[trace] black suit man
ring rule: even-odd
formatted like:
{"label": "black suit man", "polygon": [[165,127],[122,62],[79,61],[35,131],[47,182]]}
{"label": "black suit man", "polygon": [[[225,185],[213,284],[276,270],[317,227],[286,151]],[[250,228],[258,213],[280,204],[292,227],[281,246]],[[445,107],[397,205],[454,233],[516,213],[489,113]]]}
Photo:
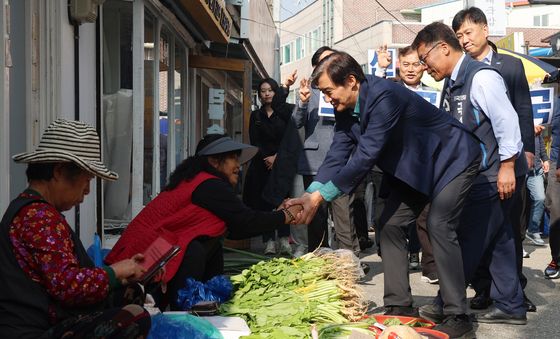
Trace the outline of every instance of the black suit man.
{"label": "black suit man", "polygon": [[[472,57],[477,60],[493,66],[500,72],[506,84],[511,103],[518,115],[520,129],[525,155],[518,158],[515,164],[516,188],[514,196],[510,199],[503,201],[508,212],[509,222],[513,227],[515,239],[517,269],[521,285],[524,289],[528,281],[522,272],[523,250],[522,245],[528,220],[528,199],[525,180],[529,167],[533,167],[533,161],[535,150],[534,128],[530,93],[522,62],[517,58],[507,55],[498,53],[494,45],[488,41],[488,27],[485,15],[478,7],[471,7],[456,13],[452,23],[452,27],[465,51]],[[489,297],[491,280],[488,268],[490,258],[485,258],[472,283],[477,295],[471,301],[471,309],[486,309],[492,302]],[[535,306],[524,294],[525,304],[528,311],[537,311]]]}
{"label": "black suit man", "polygon": [[[444,291],[443,300],[449,313],[468,320],[466,314],[466,294],[461,252],[456,232],[462,207],[474,179],[477,175],[481,157],[479,141],[461,123],[399,84],[373,76],[365,76],[359,64],[346,53],[336,52],[321,61],[313,73],[313,82],[324,94],[336,110],[335,135],[330,149],[313,183],[302,197],[290,200],[287,204],[302,204],[304,208],[294,223],[309,223],[321,201],[331,200],[340,194],[352,192],[374,165],[378,165],[391,180],[389,194],[382,217],[381,248],[384,272],[384,303],[388,314],[411,315],[418,313],[412,306],[413,302],[408,279],[408,266],[405,229],[419,214],[427,203],[432,203],[428,217],[428,228],[440,274],[440,285]],[[450,328],[436,328],[445,332]]]}

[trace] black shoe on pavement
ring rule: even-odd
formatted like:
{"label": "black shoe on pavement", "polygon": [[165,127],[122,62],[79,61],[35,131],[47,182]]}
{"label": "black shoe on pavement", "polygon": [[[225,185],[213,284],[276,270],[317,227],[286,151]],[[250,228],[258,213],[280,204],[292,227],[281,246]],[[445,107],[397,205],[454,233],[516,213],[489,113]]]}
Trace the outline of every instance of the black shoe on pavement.
{"label": "black shoe on pavement", "polygon": [[429,320],[432,321],[437,324],[441,323],[446,317],[443,312],[443,310],[442,306],[436,303],[433,303],[433,304],[421,306],[419,309],[419,313],[421,317]]}
{"label": "black shoe on pavement", "polygon": [[519,314],[521,315],[514,314],[510,314],[506,313],[495,307],[493,307],[489,312],[476,314],[474,316],[474,321],[481,323],[499,323],[517,325],[524,325],[528,322],[525,314]]}
{"label": "black shoe on pavement", "polygon": [[417,308],[410,306],[386,306],[385,309],[384,315],[408,316],[411,317],[418,317],[420,316]]}
{"label": "black shoe on pavement", "polygon": [[368,238],[364,237],[360,237],[358,241],[359,241],[360,250],[363,251],[374,246],[375,244],[375,242]]}
{"label": "black shoe on pavement", "polygon": [[535,304],[524,294],[524,305],[526,308],[527,312],[536,312],[537,309]]}
{"label": "black shoe on pavement", "polygon": [[435,326],[433,329],[439,331],[443,332],[449,335],[450,339],[475,339],[476,337],[471,320],[465,313],[460,315],[450,315],[445,318],[441,324]]}
{"label": "black shoe on pavement", "polygon": [[421,269],[420,268],[420,257],[419,253],[410,253],[409,260],[409,270],[413,271]]}
{"label": "black shoe on pavement", "polygon": [[365,275],[367,275],[368,274],[370,270],[370,266],[367,264],[362,262],[361,261],[360,266],[362,269]]}
{"label": "black shoe on pavement", "polygon": [[493,302],[491,298],[484,293],[479,293],[477,292],[475,296],[471,299],[470,304],[470,308],[472,309],[479,310],[483,310],[488,308]]}

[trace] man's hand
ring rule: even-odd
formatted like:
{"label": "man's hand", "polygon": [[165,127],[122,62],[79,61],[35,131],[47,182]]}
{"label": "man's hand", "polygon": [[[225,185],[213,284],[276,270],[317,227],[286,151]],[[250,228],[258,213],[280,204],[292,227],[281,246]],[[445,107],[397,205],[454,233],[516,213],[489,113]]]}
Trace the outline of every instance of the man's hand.
{"label": "man's hand", "polygon": [[308,79],[304,78],[300,81],[299,95],[301,103],[305,103],[309,101],[311,94],[310,86],[310,82]]}
{"label": "man's hand", "polygon": [[377,49],[378,62],[378,66],[381,68],[387,68],[390,66],[392,59],[390,54],[387,49],[387,45],[383,45]]}
{"label": "man's hand", "polygon": [[528,166],[529,170],[530,169],[534,168],[534,153],[530,152],[525,152],[524,151]]}
{"label": "man's hand", "polygon": [[534,129],[535,136],[539,136],[542,132],[542,131],[546,129],[546,127],[542,125],[536,125],[535,124]]}
{"label": "man's hand", "polygon": [[515,190],[515,186],[516,184],[514,166],[516,156],[501,162],[497,180],[497,186],[500,198],[502,200],[511,198]]}
{"label": "man's hand", "polygon": [[550,167],[550,163],[547,159],[547,161],[544,161],[542,167],[543,167],[543,171],[545,174],[549,172]]}
{"label": "man's hand", "polygon": [[274,155],[264,158],[265,165],[268,170],[271,170],[275,161],[277,154],[274,154]]}
{"label": "man's hand", "polygon": [[302,205],[303,209],[296,217],[292,224],[310,224],[323,200],[323,198],[319,192],[320,191],[316,191],[312,193],[305,193],[299,198],[295,198],[291,199],[286,202],[286,206]]}
{"label": "man's hand", "polygon": [[286,79],[283,83],[284,86],[288,88],[294,84],[297,79],[297,69],[295,69]]}

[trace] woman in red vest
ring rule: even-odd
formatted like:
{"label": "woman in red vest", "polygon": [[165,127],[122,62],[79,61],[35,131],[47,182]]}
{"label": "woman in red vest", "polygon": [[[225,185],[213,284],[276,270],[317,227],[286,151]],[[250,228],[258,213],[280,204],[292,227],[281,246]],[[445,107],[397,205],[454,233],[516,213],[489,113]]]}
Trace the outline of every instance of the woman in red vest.
{"label": "woman in red vest", "polygon": [[[130,257],[132,253],[141,253],[159,236],[181,247],[180,253],[167,264],[164,280],[167,284],[167,293],[172,311],[176,308],[177,291],[184,286],[186,278],[193,278],[202,282],[223,273],[223,258],[222,239],[226,232],[229,239],[244,239],[268,232],[291,222],[296,214],[300,211],[301,206],[269,212],[257,211],[245,206],[235,191],[239,177],[240,165],[251,159],[258,152],[256,147],[236,142],[229,137],[219,134],[209,134],[198,143],[195,155],[184,160],[173,172],[165,189],[134,218],[107,257],[105,261],[111,263]],[[166,301],[161,299],[157,301],[160,308],[166,307]]]}

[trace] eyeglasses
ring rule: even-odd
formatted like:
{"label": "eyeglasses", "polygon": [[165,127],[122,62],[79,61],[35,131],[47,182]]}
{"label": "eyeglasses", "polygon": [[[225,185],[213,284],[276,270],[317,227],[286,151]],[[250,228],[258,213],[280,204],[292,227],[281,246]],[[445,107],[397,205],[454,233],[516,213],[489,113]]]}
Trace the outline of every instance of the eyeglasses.
{"label": "eyeglasses", "polygon": [[426,66],[426,60],[430,52],[443,43],[443,41],[439,41],[431,47],[425,55],[419,57],[419,61],[422,65]]}

